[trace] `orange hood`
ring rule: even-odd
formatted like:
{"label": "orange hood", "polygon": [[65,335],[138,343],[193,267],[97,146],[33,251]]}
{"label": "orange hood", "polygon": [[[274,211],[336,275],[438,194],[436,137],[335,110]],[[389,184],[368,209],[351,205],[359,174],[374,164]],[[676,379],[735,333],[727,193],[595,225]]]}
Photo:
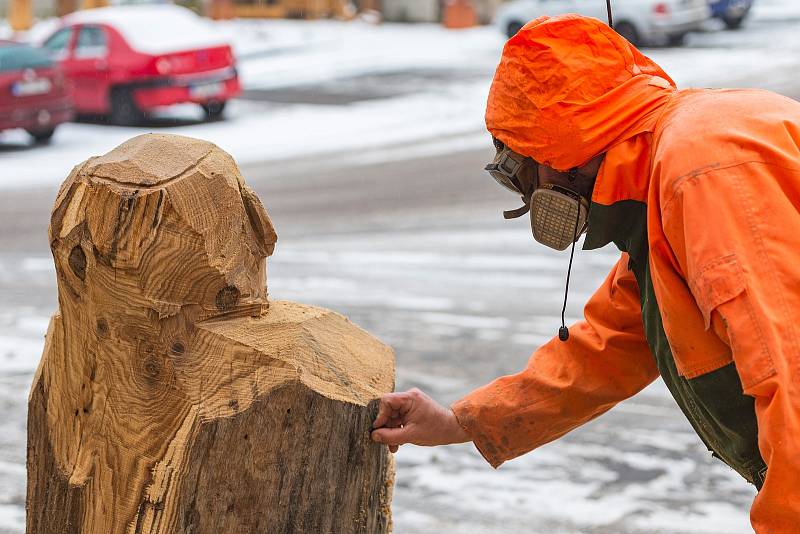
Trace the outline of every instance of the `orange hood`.
{"label": "orange hood", "polygon": [[584,164],[600,153],[643,132],[652,130],[661,107],[675,90],[675,84],[661,68],[600,20],[575,15],[566,15],[557,17],[542,17],[529,23],[506,43],[490,90],[485,120],[489,131],[515,151],[559,170],[566,170]]}

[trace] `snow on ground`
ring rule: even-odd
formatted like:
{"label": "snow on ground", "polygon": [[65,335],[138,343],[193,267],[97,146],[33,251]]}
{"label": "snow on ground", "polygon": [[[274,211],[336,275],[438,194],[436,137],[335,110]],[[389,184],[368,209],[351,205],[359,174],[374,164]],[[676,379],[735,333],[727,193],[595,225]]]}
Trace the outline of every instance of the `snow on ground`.
{"label": "snow on ground", "polygon": [[377,26],[359,21],[346,22],[334,21],[293,21],[287,20],[265,21],[252,20],[219,22],[223,31],[230,35],[235,50],[242,61],[241,72],[243,83],[248,87],[282,87],[316,83],[366,74],[417,69],[473,69],[484,70],[495,65],[504,39],[492,26],[456,31],[451,31],[434,24],[386,24]]}
{"label": "snow on ground", "polygon": [[[482,126],[482,117],[474,112],[474,102],[485,100],[481,88],[467,87],[461,91],[451,88],[434,95],[417,95],[381,102],[366,102],[344,108],[336,107],[288,106],[282,109],[275,109],[243,101],[231,102],[229,120],[208,124],[199,122],[200,109],[183,108],[184,116],[193,116],[197,123],[190,126],[154,128],[101,127],[83,124],[66,124],[57,131],[52,146],[45,149],[29,148],[26,134],[18,130],[0,135],[0,140],[9,144],[0,150],[2,165],[0,172],[0,188],[23,188],[56,185],[63,181],[73,166],[90,157],[104,153],[133,136],[154,131],[184,135],[212,141],[232,154],[240,164],[286,159],[295,157],[329,155],[335,158],[347,150],[381,148],[393,144],[411,143],[421,140],[434,140],[436,144],[428,149],[440,149],[441,153],[451,150],[454,142],[458,148],[478,147],[475,134]],[[441,138],[448,139],[447,144],[439,142]]]}

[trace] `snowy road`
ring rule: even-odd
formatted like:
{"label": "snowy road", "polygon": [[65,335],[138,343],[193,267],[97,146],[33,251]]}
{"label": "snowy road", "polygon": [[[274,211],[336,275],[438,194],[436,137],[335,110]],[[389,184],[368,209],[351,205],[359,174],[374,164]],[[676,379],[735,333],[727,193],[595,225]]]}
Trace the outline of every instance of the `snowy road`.
{"label": "snowy road", "polygon": [[[524,219],[505,223],[499,213],[518,204],[480,171],[490,154],[486,135],[481,132],[483,100],[502,40],[485,28],[463,33],[461,41],[434,28],[362,27],[352,41],[335,42],[347,52],[343,70],[321,68],[331,62],[330,48],[339,26],[322,22],[325,32],[298,33],[296,23],[281,23],[272,55],[263,56],[242,45],[251,55],[241,66],[251,99],[236,102],[227,122],[199,124],[186,113],[153,121],[147,128],[115,128],[92,124],[68,124],[47,149],[29,149],[16,133],[0,136],[0,296],[0,407],[7,416],[0,419],[0,533],[24,531],[25,401],[49,314],[55,309],[55,281],[45,233],[55,188],[74,164],[143,131],[158,130],[211,139],[242,161],[244,174],[271,212],[280,241],[269,266],[270,295],[334,308],[396,347],[399,389],[418,386],[447,403],[496,376],[522,369],[531,350],[556,332],[567,257],[534,244]],[[658,382],[633,399],[567,437],[493,471],[469,445],[437,449],[401,447],[395,496],[395,531],[400,534],[554,532],[633,533],[735,533],[748,531],[747,511],[754,492],[722,463],[712,459]],[[800,88],[794,81],[800,62],[800,16],[774,16],[767,11],[742,32],[714,32],[693,36],[687,48],[648,51],[681,84],[707,86],[762,86],[798,96]],[[614,250],[577,253],[568,311],[573,320],[616,257]],[[420,73],[414,62],[423,47],[437,47]],[[396,50],[403,38],[411,44],[403,55]],[[289,60],[295,53],[304,58],[302,65]]]}

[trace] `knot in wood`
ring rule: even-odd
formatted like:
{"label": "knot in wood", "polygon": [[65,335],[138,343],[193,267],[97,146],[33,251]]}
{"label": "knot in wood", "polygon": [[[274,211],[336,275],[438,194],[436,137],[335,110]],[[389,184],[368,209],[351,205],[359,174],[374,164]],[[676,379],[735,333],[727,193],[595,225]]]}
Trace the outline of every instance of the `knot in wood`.
{"label": "knot in wood", "polygon": [[162,365],[157,356],[152,354],[146,356],[142,363],[142,367],[143,373],[147,378],[153,379],[157,379],[161,373]]}
{"label": "knot in wood", "polygon": [[98,318],[96,322],[96,329],[98,337],[107,338],[109,334],[109,329],[108,322],[103,318]]}
{"label": "knot in wood", "polygon": [[220,311],[226,311],[234,307],[238,304],[240,297],[240,291],[234,286],[226,286],[217,293],[215,300],[216,307]]}

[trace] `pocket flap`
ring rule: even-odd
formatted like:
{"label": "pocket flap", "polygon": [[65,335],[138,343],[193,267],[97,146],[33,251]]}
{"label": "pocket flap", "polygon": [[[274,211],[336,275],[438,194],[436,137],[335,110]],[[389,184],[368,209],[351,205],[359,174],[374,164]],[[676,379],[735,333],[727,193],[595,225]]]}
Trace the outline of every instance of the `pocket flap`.
{"label": "pocket flap", "polygon": [[703,316],[706,330],[710,329],[711,315],[714,309],[742,293],[745,289],[745,280],[743,271],[735,255],[731,254],[717,259],[705,265],[697,276],[690,281],[690,286]]}

